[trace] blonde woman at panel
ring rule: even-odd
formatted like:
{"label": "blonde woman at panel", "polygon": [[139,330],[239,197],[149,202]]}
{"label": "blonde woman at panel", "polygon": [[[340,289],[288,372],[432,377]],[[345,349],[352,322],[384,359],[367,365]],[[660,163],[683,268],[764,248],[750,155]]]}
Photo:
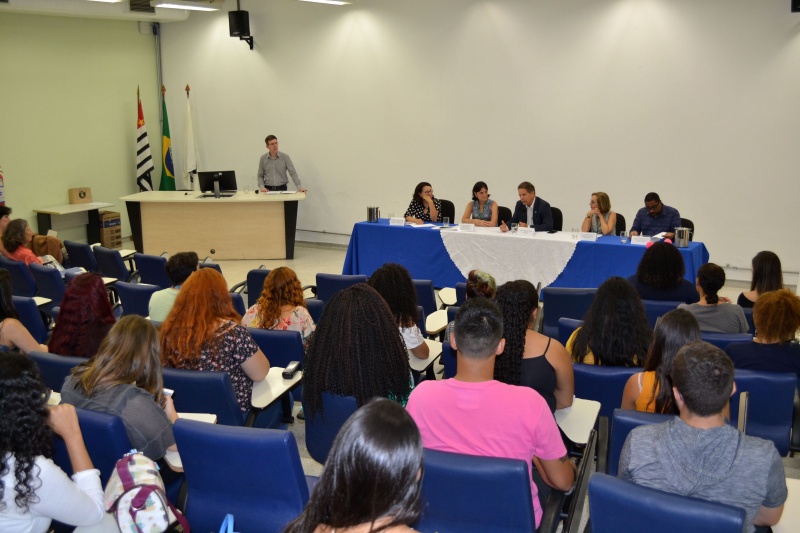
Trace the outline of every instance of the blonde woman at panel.
{"label": "blonde woman at panel", "polygon": [[616,235],[616,213],[612,211],[609,196],[603,192],[596,192],[591,194],[590,209],[586,214],[581,227],[582,232],[602,233],[604,235]]}

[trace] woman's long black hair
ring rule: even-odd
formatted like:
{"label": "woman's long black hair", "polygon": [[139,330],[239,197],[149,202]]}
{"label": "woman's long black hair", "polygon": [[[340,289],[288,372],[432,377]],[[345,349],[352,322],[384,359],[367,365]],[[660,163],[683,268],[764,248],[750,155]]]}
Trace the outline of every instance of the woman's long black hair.
{"label": "woman's long black hair", "polygon": [[494,301],[503,315],[503,334],[506,341],[504,351],[495,359],[494,378],[499,381],[517,386],[520,381],[520,372],[521,362],[525,347],[526,333],[532,313],[538,306],[538,295],[534,286],[528,280],[519,280],[506,283],[498,289]]}

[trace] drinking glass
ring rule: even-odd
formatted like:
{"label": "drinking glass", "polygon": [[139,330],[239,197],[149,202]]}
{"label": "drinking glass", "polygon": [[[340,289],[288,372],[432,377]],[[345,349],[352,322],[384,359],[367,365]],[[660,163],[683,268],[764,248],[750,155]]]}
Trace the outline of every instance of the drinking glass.
{"label": "drinking glass", "polygon": [[619,233],[620,241],[622,244],[626,244],[628,241],[628,237],[625,231],[622,231]]}
{"label": "drinking glass", "polygon": [[517,232],[519,225],[518,223],[512,223],[511,226],[511,232],[513,233],[517,233]]}
{"label": "drinking glass", "polygon": [[443,223],[443,227],[449,227],[450,223],[450,218],[448,217],[443,217],[442,219]]}
{"label": "drinking glass", "polygon": [[577,240],[578,238],[579,233],[579,229],[575,227],[573,227],[571,231],[571,235],[573,240]]}

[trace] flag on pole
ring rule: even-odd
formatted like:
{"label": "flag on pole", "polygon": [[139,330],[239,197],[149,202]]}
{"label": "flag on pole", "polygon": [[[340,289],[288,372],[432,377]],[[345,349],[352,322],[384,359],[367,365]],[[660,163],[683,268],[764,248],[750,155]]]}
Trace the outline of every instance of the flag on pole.
{"label": "flag on pole", "polygon": [[137,125],[137,137],[136,156],[137,170],[136,168],[137,183],[141,192],[153,190],[151,173],[154,169],[148,136],[143,114],[142,105],[139,96],[139,91],[137,87],[138,116]]}
{"label": "flag on pole", "polygon": [[173,158],[167,110],[165,100],[165,95],[166,89],[162,84],[162,112],[163,116],[162,139],[162,172],[159,190],[164,191],[172,191],[176,190],[175,183]]}
{"label": "flag on pole", "polygon": [[198,166],[197,147],[193,127],[190,103],[190,87],[188,83],[185,89],[187,96],[186,125],[186,134],[185,136],[186,142],[184,168],[183,180],[185,189],[199,190],[199,185],[197,177]]}

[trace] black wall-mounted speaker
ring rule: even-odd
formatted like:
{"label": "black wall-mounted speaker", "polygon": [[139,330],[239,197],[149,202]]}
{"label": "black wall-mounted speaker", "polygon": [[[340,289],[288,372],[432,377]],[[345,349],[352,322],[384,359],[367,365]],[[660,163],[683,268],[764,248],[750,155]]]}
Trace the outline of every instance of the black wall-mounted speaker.
{"label": "black wall-mounted speaker", "polygon": [[240,10],[229,11],[229,28],[231,37],[250,37],[249,16],[249,11]]}
{"label": "black wall-mounted speaker", "polygon": [[791,11],[794,12],[800,12],[800,0],[791,0]]}

